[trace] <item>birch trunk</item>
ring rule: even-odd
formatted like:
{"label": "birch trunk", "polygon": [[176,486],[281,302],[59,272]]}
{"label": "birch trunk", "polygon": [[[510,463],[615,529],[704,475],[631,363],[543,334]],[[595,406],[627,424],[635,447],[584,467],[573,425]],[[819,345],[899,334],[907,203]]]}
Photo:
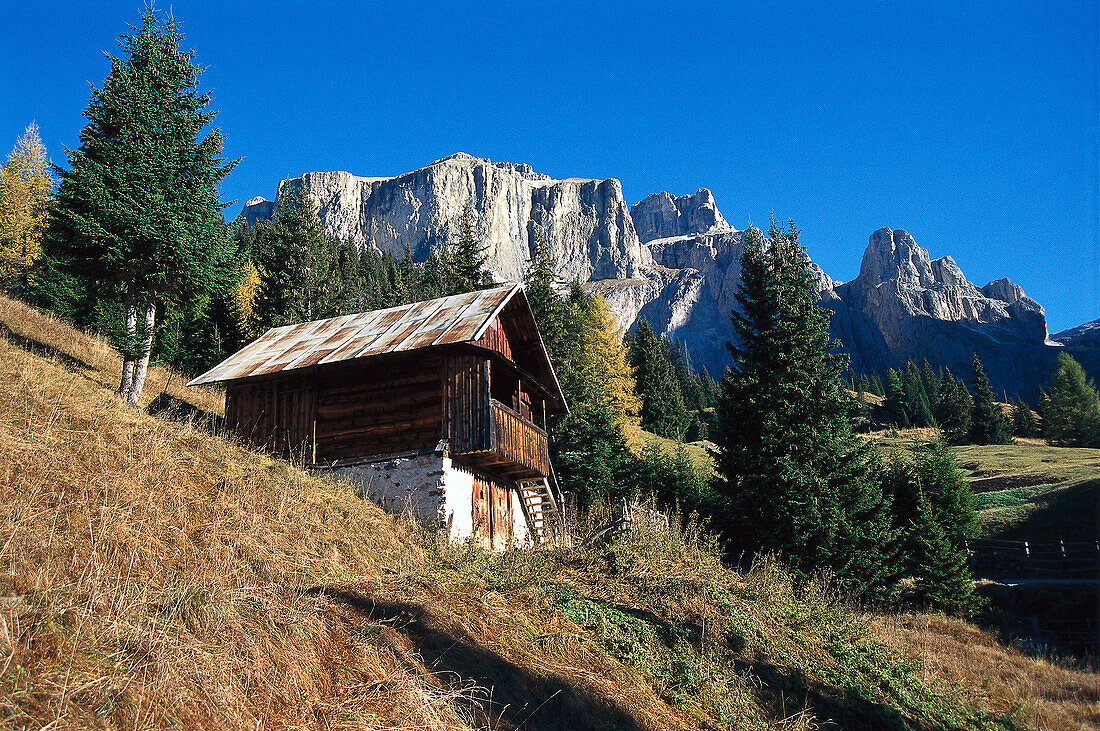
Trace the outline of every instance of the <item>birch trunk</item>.
{"label": "birch trunk", "polygon": [[141,334],[140,354],[135,363],[131,387],[127,394],[126,399],[132,406],[137,406],[143,387],[151,352],[155,322],[156,300],[155,296],[150,296],[145,305],[143,328]]}
{"label": "birch trunk", "polygon": [[137,308],[133,290],[128,288],[126,300],[126,329],[123,346],[123,367],[121,380],[117,393],[121,396],[127,397],[132,387],[135,363],[134,354],[136,350],[137,331]]}

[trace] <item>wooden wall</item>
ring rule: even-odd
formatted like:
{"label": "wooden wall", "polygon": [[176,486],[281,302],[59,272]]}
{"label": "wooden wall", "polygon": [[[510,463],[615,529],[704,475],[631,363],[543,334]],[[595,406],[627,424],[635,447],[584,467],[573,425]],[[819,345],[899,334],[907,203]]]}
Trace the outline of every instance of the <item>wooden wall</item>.
{"label": "wooden wall", "polygon": [[489,403],[490,383],[490,362],[488,358],[472,354],[456,353],[447,356],[443,366],[442,401],[443,412],[442,427],[442,436],[449,440],[452,453],[462,453],[487,449],[490,445]]}
{"label": "wooden wall", "polygon": [[316,406],[316,458],[318,462],[391,453],[435,447],[442,435],[442,404],[440,394],[443,357],[419,351],[408,356],[373,360],[351,367],[327,370],[318,376]]}

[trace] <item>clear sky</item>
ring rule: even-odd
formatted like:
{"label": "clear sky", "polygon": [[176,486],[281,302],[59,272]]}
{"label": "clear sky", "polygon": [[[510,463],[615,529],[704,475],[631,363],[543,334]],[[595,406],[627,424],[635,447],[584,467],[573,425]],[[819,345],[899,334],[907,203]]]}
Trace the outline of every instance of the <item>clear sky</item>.
{"label": "clear sky", "polygon": [[[252,195],[273,196],[277,181],[313,170],[345,169],[359,175],[391,175],[415,169],[458,150],[493,159],[525,162],[554,177],[619,177],[630,204],[661,189],[680,195],[708,186],[732,225],[765,224],[770,213],[797,221],[812,258],[837,280],[855,277],[870,232],[882,226],[907,229],[935,257],[951,254],[977,285],[1007,275],[1045,306],[1052,332],[1100,317],[1098,2],[876,2],[824,3],[572,3],[264,2],[178,0],[170,5],[202,63],[230,156],[244,158],[222,187],[231,218]],[[76,146],[90,84],[101,85],[118,35],[138,21],[142,0],[83,2],[0,3],[0,154],[5,154],[28,122],[36,119],[53,159],[63,162],[62,146]]]}

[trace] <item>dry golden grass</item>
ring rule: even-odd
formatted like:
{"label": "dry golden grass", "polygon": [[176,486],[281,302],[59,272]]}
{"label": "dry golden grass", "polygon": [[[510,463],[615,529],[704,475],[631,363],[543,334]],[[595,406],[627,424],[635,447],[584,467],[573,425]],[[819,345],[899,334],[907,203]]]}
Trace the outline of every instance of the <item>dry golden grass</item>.
{"label": "dry golden grass", "polygon": [[1030,729],[1071,729],[1100,728],[1100,675],[1069,666],[1029,656],[1000,644],[993,636],[966,622],[940,615],[901,614],[874,617],[870,623],[873,634],[883,641],[902,648],[908,655],[922,662],[924,677],[958,685],[967,702],[990,713],[1009,714],[1018,709],[1018,719]]}
{"label": "dry golden grass", "polygon": [[[4,299],[0,316],[14,336],[0,339],[0,725],[18,728],[112,727],[299,728],[620,728],[817,728],[833,719],[933,729],[956,717],[964,728],[1012,728],[1012,720],[983,720],[959,701],[1002,715],[1030,693],[1043,695],[1016,716],[1040,728],[1095,722],[1096,675],[1048,667],[988,643],[987,652],[949,643],[935,618],[862,619],[818,589],[795,594],[780,568],[766,566],[745,576],[726,570],[700,535],[647,531],[596,551],[486,553],[471,545],[452,545],[383,513],[342,485],[316,478],[194,427],[128,408],[111,392],[118,360],[104,344]],[[877,634],[888,645],[926,656],[919,688],[892,680],[898,653],[864,643]],[[214,411],[218,392],[168,391],[206,411]]]}
{"label": "dry golden grass", "polygon": [[[23,345],[43,354],[57,358],[68,367],[109,388],[116,388],[121,376],[122,358],[103,338],[78,331],[59,319],[41,312],[19,301],[0,295],[0,334],[7,335]],[[162,393],[207,413],[221,415],[224,411],[224,392],[216,387],[186,388],[187,378],[158,366],[150,366],[140,405],[146,406]]]}
{"label": "dry golden grass", "polygon": [[697,725],[656,697],[646,682],[588,643],[545,603],[501,599],[467,577],[444,585],[415,535],[341,485],[321,480],[185,424],[163,420],[124,406],[101,376],[112,360],[97,342],[61,328],[33,339],[87,359],[88,367],[74,368],[66,357],[48,360],[0,338],[0,684],[0,723],[26,728],[48,726],[186,727],[509,728],[536,712],[584,725],[611,723],[622,727],[689,728]]}

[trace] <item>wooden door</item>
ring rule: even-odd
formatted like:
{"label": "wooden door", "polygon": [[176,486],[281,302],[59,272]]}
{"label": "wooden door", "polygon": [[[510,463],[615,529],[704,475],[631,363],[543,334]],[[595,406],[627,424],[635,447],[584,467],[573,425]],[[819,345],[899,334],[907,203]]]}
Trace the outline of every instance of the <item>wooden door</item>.
{"label": "wooden door", "polygon": [[491,481],[473,478],[472,512],[473,534],[479,542],[488,547],[492,546],[492,485]]}
{"label": "wooden door", "polygon": [[509,547],[513,538],[513,513],[510,489],[505,485],[493,482],[490,489],[491,500],[490,504],[491,516],[491,547],[495,549],[505,549]]}

